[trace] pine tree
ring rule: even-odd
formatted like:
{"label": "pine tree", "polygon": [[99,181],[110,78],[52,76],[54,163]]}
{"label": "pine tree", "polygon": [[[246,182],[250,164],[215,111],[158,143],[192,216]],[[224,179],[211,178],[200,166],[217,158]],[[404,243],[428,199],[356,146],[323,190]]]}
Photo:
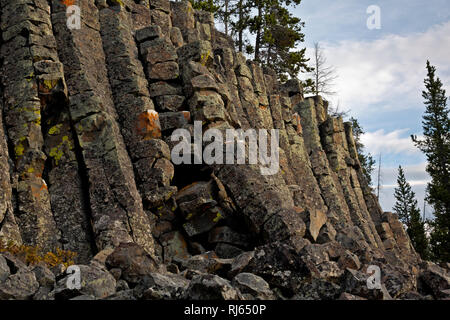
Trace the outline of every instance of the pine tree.
{"label": "pine tree", "polygon": [[423,260],[429,260],[429,243],[425,231],[425,226],[424,222],[421,217],[420,211],[417,206],[417,201],[411,210],[410,217],[410,225],[407,230],[409,236],[413,246],[418,254],[420,255]]}
{"label": "pine tree", "polygon": [[218,4],[219,7],[216,15],[219,21],[219,22],[223,23],[224,28],[224,32],[226,35],[230,35],[231,28],[232,18],[235,14],[237,9],[238,9],[237,5],[239,2],[235,0],[216,0]]}
{"label": "pine tree", "polygon": [[304,40],[304,35],[301,31],[305,24],[298,17],[294,17],[289,11],[288,6],[293,5],[299,5],[302,0],[249,0],[252,4],[255,10],[255,14],[250,17],[247,22],[249,30],[255,37],[254,44],[247,46],[247,53],[253,53],[255,61],[270,65],[276,72],[281,81],[285,81],[288,77],[296,77],[299,72],[308,72],[311,70],[307,64],[309,59],[305,58],[305,54],[306,48],[295,50]]}
{"label": "pine tree", "polygon": [[[213,12],[217,20],[223,24],[225,34],[230,35],[235,41],[236,50],[254,56],[254,61],[269,65],[276,71],[279,79],[283,82],[289,77],[293,78],[297,76],[299,72],[308,72],[312,70],[306,63],[310,60],[305,57],[306,48],[297,49],[304,40],[304,35],[301,31],[305,24],[299,18],[292,15],[287,7],[299,5],[302,0],[190,0],[194,8]],[[252,38],[248,37],[248,33],[253,34]]]}
{"label": "pine tree", "polygon": [[414,194],[409,183],[407,182],[405,177],[403,168],[399,165],[398,171],[397,182],[397,186],[394,191],[394,195],[396,200],[396,202],[392,210],[398,215],[399,219],[404,225],[409,226],[410,224],[410,218],[411,208],[413,208],[415,203]]}
{"label": "pine tree", "polygon": [[393,210],[398,216],[400,221],[407,227],[407,232],[416,251],[424,259],[428,259],[428,241],[426,237],[424,223],[421,217],[417,202],[415,198],[415,194],[412,190],[410,185],[406,180],[403,168],[399,165],[397,181],[397,186],[394,191],[394,195],[396,200]]}
{"label": "pine tree", "polygon": [[233,10],[233,14],[230,14],[229,18],[229,22],[231,27],[231,34],[235,40],[236,50],[240,52],[244,52],[244,48],[247,48],[247,53],[251,53],[253,46],[249,45],[247,40],[244,37],[244,33],[249,27],[249,22],[251,18],[252,4],[252,0],[238,0]]}
{"label": "pine tree", "polygon": [[431,178],[431,182],[427,186],[427,202],[433,207],[435,219],[432,225],[433,227],[430,238],[431,250],[433,260],[446,262],[450,262],[450,149],[450,128],[449,109],[447,105],[447,97],[441,81],[436,75],[436,68],[427,61],[427,77],[424,81],[425,85],[425,89],[422,94],[426,108],[422,123],[424,139],[419,139],[415,136],[411,137],[415,144],[427,157],[427,165],[426,170],[429,174]]}
{"label": "pine tree", "polygon": [[279,79],[283,82],[287,80],[288,76],[292,78],[297,76],[299,72],[312,70],[306,64],[308,60],[305,56],[306,48],[294,50],[300,43],[304,41],[304,35],[301,31],[304,24],[300,19],[291,15],[287,8],[279,6],[274,6],[268,11],[266,19],[266,26],[263,31],[262,38],[260,45],[260,54],[259,58],[265,65],[269,65],[273,67],[277,74]]}
{"label": "pine tree", "polygon": [[375,161],[373,157],[370,153],[365,154],[364,145],[361,141],[361,137],[364,133],[363,129],[355,118],[352,117],[349,119],[352,124],[352,129],[354,137],[356,149],[363,173],[369,186],[373,185],[372,184],[372,178],[371,176],[375,168]]}
{"label": "pine tree", "polygon": [[218,11],[219,10],[219,6],[216,4],[218,4],[216,0],[189,0],[191,3],[193,8],[199,10],[201,10],[214,13]]}

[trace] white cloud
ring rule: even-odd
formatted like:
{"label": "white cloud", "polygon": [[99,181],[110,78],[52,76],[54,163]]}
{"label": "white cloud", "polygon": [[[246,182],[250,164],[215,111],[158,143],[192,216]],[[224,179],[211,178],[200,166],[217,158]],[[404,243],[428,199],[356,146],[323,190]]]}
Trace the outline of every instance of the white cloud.
{"label": "white cloud", "polygon": [[[357,116],[363,112],[378,112],[395,108],[396,110],[407,109],[413,107],[422,106],[422,99],[421,94],[423,87],[423,80],[426,76],[425,63],[428,58],[437,68],[437,73],[445,85],[450,85],[450,66],[449,62],[450,42],[450,21],[442,24],[433,26],[425,32],[410,34],[406,36],[394,35],[389,35],[374,41],[341,41],[336,44],[321,43],[329,64],[336,67],[339,77],[336,83],[335,91],[339,94],[331,99],[339,102],[345,109],[349,109]],[[369,109],[368,105],[383,105],[380,109]]]}
{"label": "white cloud", "polygon": [[[409,129],[401,129],[395,130],[391,132],[385,133],[385,129],[381,129],[374,132],[368,132],[361,136],[361,141],[365,146],[366,150],[372,154],[386,153],[397,154],[401,153],[414,154],[420,153],[419,149],[414,146],[408,133]],[[401,137],[402,135],[406,135],[406,137]]]}
{"label": "white cloud", "polygon": [[[401,165],[404,170],[406,179],[411,185],[418,186],[422,186],[429,182],[430,178],[426,171],[426,162],[421,162],[423,163],[412,165]],[[388,188],[393,188],[397,186],[396,182],[398,171],[398,167],[382,167],[381,172],[382,179],[381,179],[383,187]],[[375,174],[374,172],[374,179],[376,179]]]}

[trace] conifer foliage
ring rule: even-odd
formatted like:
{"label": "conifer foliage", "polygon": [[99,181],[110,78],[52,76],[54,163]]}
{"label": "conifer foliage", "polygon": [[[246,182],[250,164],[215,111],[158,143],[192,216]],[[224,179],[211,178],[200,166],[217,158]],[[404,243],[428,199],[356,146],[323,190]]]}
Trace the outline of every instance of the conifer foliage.
{"label": "conifer foliage", "polygon": [[399,165],[397,180],[397,186],[394,191],[394,195],[396,200],[393,210],[398,216],[400,221],[407,227],[407,232],[416,251],[418,252],[422,259],[428,259],[428,242],[425,231],[424,222],[421,217],[414,191],[411,189],[411,185],[407,182],[403,168]]}
{"label": "conifer foliage", "polygon": [[281,81],[296,77],[299,72],[309,72],[313,70],[306,63],[310,60],[305,57],[306,48],[298,49],[304,38],[302,31],[304,23],[300,18],[293,16],[290,12],[290,8],[300,5],[301,0],[191,0],[193,7],[214,13],[217,20],[223,27],[225,33],[234,39],[237,51],[245,53],[257,61],[274,69]]}
{"label": "conifer foliage", "polygon": [[427,202],[433,207],[435,219],[432,224],[432,229],[430,241],[433,260],[445,262],[450,262],[450,128],[449,109],[447,105],[447,101],[446,92],[440,79],[436,75],[436,68],[427,61],[427,77],[424,81],[425,89],[422,94],[426,108],[422,123],[423,131],[423,139],[413,136],[412,139],[415,144],[426,156],[428,162],[426,169],[431,178],[431,182],[427,186]]}

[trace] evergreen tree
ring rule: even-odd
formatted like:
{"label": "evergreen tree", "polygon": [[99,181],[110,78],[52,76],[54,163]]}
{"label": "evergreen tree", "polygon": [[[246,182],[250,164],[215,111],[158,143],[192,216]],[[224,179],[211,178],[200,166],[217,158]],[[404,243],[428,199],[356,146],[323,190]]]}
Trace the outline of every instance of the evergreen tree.
{"label": "evergreen tree", "polygon": [[251,0],[238,0],[235,6],[232,10],[233,14],[230,14],[229,22],[231,27],[231,34],[235,40],[236,48],[238,52],[244,52],[244,48],[246,48],[247,53],[251,53],[253,47],[249,43],[244,37],[244,33],[249,27],[249,22],[251,18],[252,3]]}
{"label": "evergreen tree", "polygon": [[399,165],[397,181],[397,186],[394,191],[394,195],[396,200],[393,210],[398,216],[400,221],[407,227],[407,232],[415,249],[423,259],[428,259],[428,241],[426,237],[424,223],[422,220],[415,195],[411,188],[410,184],[406,180],[403,169]]}
{"label": "evergreen tree", "polygon": [[271,66],[276,72],[281,81],[285,81],[288,77],[296,77],[298,73],[304,71],[308,72],[311,70],[307,64],[308,59],[305,58],[305,52],[306,48],[296,50],[300,43],[304,41],[304,35],[301,31],[305,24],[298,17],[294,17],[289,11],[288,7],[291,5],[299,5],[302,0],[249,0],[254,10],[255,14],[248,18],[246,22],[249,32],[255,36],[254,44],[246,46],[246,53],[254,53],[254,60]]}
{"label": "evergreen tree", "polygon": [[399,219],[404,225],[409,226],[410,224],[410,216],[411,210],[417,202],[415,198],[414,192],[412,190],[410,184],[406,180],[403,168],[399,165],[398,171],[397,182],[397,186],[394,191],[396,202],[392,210],[398,215]]}
{"label": "evergreen tree", "polygon": [[356,149],[363,173],[369,186],[373,185],[372,184],[372,178],[371,176],[375,168],[375,161],[370,153],[365,154],[364,145],[361,141],[361,137],[364,133],[363,129],[355,118],[352,117],[349,119],[352,124],[352,128],[355,142]]}
{"label": "evergreen tree", "polygon": [[447,97],[441,81],[436,75],[436,68],[427,61],[427,77],[424,81],[425,85],[425,89],[422,94],[426,108],[422,123],[424,139],[419,139],[415,136],[411,137],[415,144],[427,157],[427,165],[426,170],[429,174],[431,178],[431,182],[427,186],[427,202],[433,207],[435,219],[432,225],[433,226],[430,237],[431,252],[433,260],[446,262],[450,262],[450,149],[450,128],[449,109],[447,105]]}
{"label": "evergreen tree", "polygon": [[425,223],[421,217],[420,211],[417,206],[417,200],[416,204],[411,211],[410,218],[410,225],[407,230],[409,236],[413,246],[418,254],[420,255],[423,260],[429,260],[429,243],[425,231]]}
{"label": "evergreen tree", "polygon": [[[313,69],[308,67],[307,63],[309,59],[305,58],[306,48],[296,49],[304,40],[304,35],[301,31],[305,23],[290,13],[288,7],[292,5],[299,5],[302,0],[190,0],[194,8],[214,12],[216,19],[222,23],[226,34],[232,36],[235,41],[236,50],[254,56],[254,60],[271,66],[276,72],[280,81],[285,81],[289,77],[296,77],[299,72],[309,72]],[[253,42],[246,36],[247,32],[254,35]]]}
{"label": "evergreen tree", "polygon": [[287,80],[288,76],[292,78],[297,76],[300,71],[312,71],[306,64],[308,60],[305,57],[306,48],[295,50],[299,43],[304,42],[304,35],[301,31],[304,24],[300,19],[291,15],[287,8],[279,6],[272,6],[268,12],[266,18],[266,26],[263,31],[262,38],[260,45],[260,53],[259,58],[263,64],[272,66],[276,72],[280,80],[283,82]]}
{"label": "evergreen tree", "polygon": [[201,10],[214,13],[218,11],[220,9],[216,0],[189,0],[191,3],[193,8],[199,10]]}
{"label": "evergreen tree", "polygon": [[217,13],[216,15],[219,21],[219,22],[223,23],[224,28],[224,32],[226,35],[230,35],[231,31],[232,22],[232,18],[235,14],[236,13],[238,8],[239,0],[217,0],[219,8],[218,7]]}

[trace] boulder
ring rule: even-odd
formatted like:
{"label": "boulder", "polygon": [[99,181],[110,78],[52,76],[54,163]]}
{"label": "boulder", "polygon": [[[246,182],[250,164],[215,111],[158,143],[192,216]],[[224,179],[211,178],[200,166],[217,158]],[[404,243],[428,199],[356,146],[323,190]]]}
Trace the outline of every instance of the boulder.
{"label": "boulder", "polygon": [[340,257],[338,261],[339,267],[342,269],[351,268],[349,269],[359,270],[361,266],[361,264],[358,257],[354,254],[349,251],[350,250],[345,250],[345,251]]}
{"label": "boulder", "polygon": [[69,279],[68,275],[57,281],[53,294],[56,300],[64,300],[74,298],[83,295],[94,297],[97,299],[103,299],[115,293],[116,291],[116,281],[112,275],[104,269],[94,265],[77,265],[80,269],[80,275],[81,279],[80,288],[76,288],[72,289],[67,286]]}
{"label": "boulder", "polygon": [[7,264],[7,262],[5,258],[1,255],[0,256],[0,283],[4,282],[8,277],[10,274],[10,270]]}
{"label": "boulder", "polygon": [[187,259],[181,260],[181,267],[184,269],[196,270],[204,273],[208,273],[225,274],[229,271],[231,267],[232,261],[231,259],[222,259],[217,256],[215,252],[210,251],[203,254],[193,256]]}
{"label": "boulder", "polygon": [[240,291],[246,300],[274,300],[274,295],[272,291],[271,291],[268,283],[262,278],[251,273],[240,273],[234,277],[232,281],[232,285]]}
{"label": "boulder", "polygon": [[164,234],[160,238],[161,243],[164,249],[164,262],[169,262],[173,260],[187,259],[190,256],[187,243],[183,235],[178,231],[175,231]]}
{"label": "boulder", "polygon": [[371,300],[390,300],[392,299],[383,283],[381,285],[381,289],[369,289],[367,285],[368,274],[355,270],[347,268],[343,276],[342,281],[342,286],[346,292],[358,296]]}
{"label": "boulder", "polygon": [[40,264],[33,267],[32,271],[35,275],[35,277],[41,287],[53,288],[55,284],[55,279],[56,279],[54,274],[44,263],[40,263]]}
{"label": "boulder", "polygon": [[184,299],[195,300],[241,300],[241,294],[238,289],[234,288],[229,281],[222,278],[216,275],[207,274],[209,275],[202,275],[194,276],[191,281],[187,289],[185,294]]}
{"label": "boulder", "polygon": [[[169,273],[165,274],[157,273],[152,273],[146,276],[142,284],[138,285],[146,290],[141,294],[144,299],[153,300],[166,299],[164,300],[181,299],[184,295],[186,290],[189,284],[189,281],[181,276]],[[140,288],[136,288],[135,291],[141,290]]]}
{"label": "boulder", "polygon": [[307,267],[293,247],[281,242],[274,242],[269,244],[258,247],[251,253],[245,253],[235,258],[232,263],[229,275],[233,276],[243,272],[252,273],[261,277],[268,282],[271,288],[280,288],[289,295],[293,295],[299,288],[302,278],[310,276],[310,272]]}
{"label": "boulder", "polygon": [[141,247],[134,243],[122,243],[106,258],[106,265],[109,269],[118,268],[122,270],[122,274],[121,277],[129,283],[138,283],[142,277],[157,269],[156,268],[156,264],[152,257]]}
{"label": "boulder", "polygon": [[36,293],[39,288],[39,283],[36,279],[35,274],[27,268],[21,268],[15,273],[10,275],[4,282],[0,284],[0,300],[8,300],[12,299],[17,300],[28,300]]}
{"label": "boulder", "polygon": [[446,296],[446,292],[442,292],[449,289],[450,289],[450,277],[446,270],[433,263],[429,262],[424,262],[425,265],[422,272],[420,272],[419,277],[419,292],[426,294],[432,294],[436,298],[443,298]]}

